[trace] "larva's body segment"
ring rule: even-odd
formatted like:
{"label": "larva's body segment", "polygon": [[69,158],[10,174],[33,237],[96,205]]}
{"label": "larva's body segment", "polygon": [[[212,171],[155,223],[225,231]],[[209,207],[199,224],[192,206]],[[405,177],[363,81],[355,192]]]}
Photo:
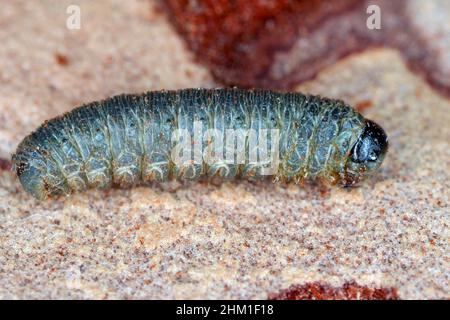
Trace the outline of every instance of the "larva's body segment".
{"label": "larva's body segment", "polygon": [[[276,179],[300,181],[306,179],[320,179],[347,185],[355,182],[381,164],[387,148],[387,139],[383,130],[341,101],[288,92],[284,93],[261,90],[219,89],[184,89],[186,90],[149,92],[141,95],[119,95],[106,100],[85,105],[45,123],[21,142],[13,159],[15,169],[25,190],[40,199],[61,194],[68,194],[90,188],[127,187],[152,181],[163,181],[174,178],[195,180],[207,176],[220,176],[226,179],[239,177],[258,178],[266,175],[263,168],[268,164],[251,161],[251,152],[265,145],[268,150],[278,150],[278,161],[272,174]],[[182,131],[194,137],[191,144],[195,150],[206,150],[214,142],[222,143],[225,147],[218,151],[219,159],[211,162],[203,158],[181,163],[174,161],[172,153],[181,136]],[[238,144],[246,149],[238,162],[237,151],[231,163],[226,156],[227,152],[239,149]],[[235,137],[229,145],[227,137],[230,128]],[[258,134],[266,129],[269,133],[266,140]],[[253,141],[250,133],[255,133]],[[218,135],[207,135],[211,132]]]}

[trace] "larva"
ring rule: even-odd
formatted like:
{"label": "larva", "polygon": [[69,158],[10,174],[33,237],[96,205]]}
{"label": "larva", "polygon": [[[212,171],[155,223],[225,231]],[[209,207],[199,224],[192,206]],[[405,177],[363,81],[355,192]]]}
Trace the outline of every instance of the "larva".
{"label": "larva", "polygon": [[[46,122],[21,142],[12,158],[14,168],[25,190],[38,199],[81,191],[89,188],[128,187],[152,181],[164,181],[172,178],[196,180],[204,177],[219,176],[225,179],[242,178],[259,178],[267,175],[268,167],[274,169],[270,173],[276,180],[297,181],[318,179],[350,186],[378,168],[382,162],[388,147],[387,137],[382,128],[373,122],[365,119],[351,107],[341,101],[293,92],[284,93],[265,90],[243,90],[234,89],[188,89],[173,91],[154,91],[138,95],[126,94],[81,106],[63,115]],[[173,160],[183,140],[185,147],[193,147],[182,152],[186,159],[182,162]],[[210,152],[211,157],[205,157],[208,147]]]}

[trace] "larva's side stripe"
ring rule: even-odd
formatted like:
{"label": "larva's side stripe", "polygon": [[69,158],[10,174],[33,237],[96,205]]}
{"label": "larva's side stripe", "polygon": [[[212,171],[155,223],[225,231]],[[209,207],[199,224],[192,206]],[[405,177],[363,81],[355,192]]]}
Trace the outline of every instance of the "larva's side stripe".
{"label": "larva's side stripe", "polygon": [[[21,142],[13,158],[13,165],[25,190],[40,199],[84,190],[88,188],[129,187],[137,184],[172,179],[197,179],[207,176],[217,175],[227,179],[240,178],[260,178],[265,175],[265,165],[276,163],[270,161],[254,162],[252,156],[257,153],[269,154],[276,148],[278,158],[273,173],[276,180],[299,181],[306,179],[318,179],[347,184],[353,183],[379,166],[386,150],[387,140],[382,129],[363,117],[353,109],[341,101],[289,92],[285,93],[262,90],[216,89],[186,89],[177,91],[162,91],[148,92],[141,95],[121,95],[79,107],[70,112],[45,123]],[[202,157],[181,163],[173,159],[173,150],[180,141],[176,139],[181,131],[195,148],[187,150],[188,156],[201,149]],[[205,152],[213,143],[224,144],[223,149],[218,148],[211,153],[219,160],[214,162],[205,156]],[[224,156],[232,152],[234,163]],[[373,163],[368,161],[369,152]]]}

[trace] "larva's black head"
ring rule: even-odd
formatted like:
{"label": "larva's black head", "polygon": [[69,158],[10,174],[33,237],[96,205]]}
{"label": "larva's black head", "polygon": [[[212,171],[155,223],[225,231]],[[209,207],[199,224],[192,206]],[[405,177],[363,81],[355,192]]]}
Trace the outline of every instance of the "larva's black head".
{"label": "larva's black head", "polygon": [[369,175],[379,167],[383,161],[388,148],[388,139],[384,130],[376,123],[370,120],[366,120],[365,125],[357,140],[350,150],[346,164],[345,176],[343,180],[344,185],[350,186],[356,183],[365,176]]}
{"label": "larva's black head", "polygon": [[355,163],[361,163],[366,165],[370,169],[377,167],[381,164],[387,151],[388,147],[388,139],[386,134],[384,130],[377,124],[371,120],[367,120],[364,128],[362,133],[353,147],[351,151],[351,161]]}

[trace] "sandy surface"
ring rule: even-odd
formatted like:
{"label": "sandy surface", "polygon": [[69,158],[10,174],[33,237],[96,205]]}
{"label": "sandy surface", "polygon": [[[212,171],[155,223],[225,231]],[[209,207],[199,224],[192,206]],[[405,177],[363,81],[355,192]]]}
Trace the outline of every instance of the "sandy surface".
{"label": "sandy surface", "polygon": [[[57,200],[38,202],[25,193],[12,171],[0,170],[0,298],[264,298],[292,285],[318,281],[337,287],[350,280],[371,287],[394,287],[400,298],[450,298],[449,219],[450,159],[450,102],[436,93],[422,80],[409,71],[400,55],[394,50],[376,49],[351,56],[322,71],[315,80],[301,85],[298,90],[344,99],[352,104],[366,106],[363,114],[384,126],[390,138],[390,150],[380,173],[358,188],[347,190],[308,185],[239,182],[220,184],[174,182],[126,190],[93,191]],[[22,138],[45,119],[67,110],[78,104],[123,92],[137,92],[151,89],[214,86],[214,82],[206,69],[196,64],[162,14],[146,1],[128,1],[82,2],[82,30],[70,31],[65,28],[65,1],[45,7],[44,2],[16,1],[3,4],[0,14],[0,157],[7,158]],[[110,6],[114,13],[106,17],[104,5]]]}

